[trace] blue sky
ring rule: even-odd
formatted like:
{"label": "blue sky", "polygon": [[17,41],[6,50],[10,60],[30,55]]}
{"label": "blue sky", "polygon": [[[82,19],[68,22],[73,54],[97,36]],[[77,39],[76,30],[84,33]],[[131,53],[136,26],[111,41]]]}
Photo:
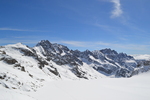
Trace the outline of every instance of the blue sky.
{"label": "blue sky", "polygon": [[82,51],[87,49],[92,50],[97,50],[106,48],[110,48],[115,50],[119,52],[123,52],[129,54],[150,54],[150,30],[149,26],[150,20],[150,0],[0,0],[0,45],[12,44],[20,42],[27,45],[32,46],[37,45],[35,44],[41,40],[48,40],[53,43],[57,43],[62,44],[67,46],[71,49],[78,49]]}

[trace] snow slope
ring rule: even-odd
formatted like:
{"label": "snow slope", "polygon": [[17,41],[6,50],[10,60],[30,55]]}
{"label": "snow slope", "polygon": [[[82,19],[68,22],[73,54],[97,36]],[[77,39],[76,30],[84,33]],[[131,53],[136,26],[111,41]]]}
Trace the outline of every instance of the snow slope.
{"label": "snow slope", "polygon": [[45,82],[45,86],[41,88],[37,90],[39,91],[33,92],[26,92],[15,90],[11,90],[1,87],[0,88],[0,100],[28,100],[26,99],[31,100],[150,100],[150,94],[149,96],[150,90],[150,72],[148,72],[143,74],[137,75],[131,78],[103,78],[96,80],[75,80],[77,81],[69,80],[53,81]]}
{"label": "snow slope", "polygon": [[[150,94],[149,96],[150,90],[150,85],[149,87],[150,82],[150,78],[146,75],[142,75],[144,76],[129,78],[130,79],[123,78],[117,79],[111,78],[104,78],[96,80],[86,81],[85,80],[79,81],[56,81],[49,83],[44,87],[40,89],[37,93],[33,93],[32,96],[38,98],[38,100],[47,100],[51,99],[60,100],[149,100],[150,98]],[[148,77],[146,78],[142,79],[146,76]],[[53,91],[48,91],[51,90]]]}

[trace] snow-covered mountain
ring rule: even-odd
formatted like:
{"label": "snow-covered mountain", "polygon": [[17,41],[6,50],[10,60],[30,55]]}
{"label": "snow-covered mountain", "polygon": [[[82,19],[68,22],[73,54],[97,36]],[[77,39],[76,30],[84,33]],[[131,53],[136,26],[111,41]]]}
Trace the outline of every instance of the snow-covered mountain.
{"label": "snow-covered mountain", "polygon": [[32,48],[27,46],[20,43],[12,45],[1,46],[0,49],[0,84],[3,86],[7,88],[14,89],[18,89],[26,91],[36,91],[39,87],[43,86],[43,81],[47,81],[65,79],[70,80],[91,79],[95,79],[107,77],[130,77],[140,72],[144,72],[149,70],[150,69],[149,62],[145,67],[145,64],[140,64],[133,57],[128,55],[124,53],[117,53],[115,50],[107,49],[91,51],[87,50],[83,52],[82,52],[78,50],[71,50],[65,46],[58,44],[54,43],[54,44],[51,43],[47,40],[41,40],[36,46]]}
{"label": "snow-covered mountain", "polygon": [[150,55],[146,54],[142,55],[132,55],[136,61],[137,63],[137,67],[134,71],[134,75],[135,74],[146,72],[150,70],[149,65],[150,67]]}

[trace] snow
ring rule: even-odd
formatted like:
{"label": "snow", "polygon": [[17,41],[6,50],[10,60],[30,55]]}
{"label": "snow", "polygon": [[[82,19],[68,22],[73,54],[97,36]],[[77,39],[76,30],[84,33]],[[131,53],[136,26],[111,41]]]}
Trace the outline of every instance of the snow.
{"label": "snow", "polygon": [[[38,66],[38,62],[34,57],[26,56],[16,48],[19,48],[33,52],[32,49],[28,48],[27,46],[23,45],[20,43],[13,45],[9,45],[0,48],[1,53],[0,58],[6,57],[11,58],[17,60],[17,63],[13,64],[8,64],[2,60],[1,62],[0,60],[0,76],[6,75],[4,80],[2,76],[0,80],[0,100],[149,100],[150,98],[150,94],[149,96],[150,90],[150,80],[149,75],[150,77],[150,72],[145,73],[143,74],[137,75],[131,78],[109,78],[106,76],[97,72],[97,71],[92,68],[92,64],[88,65],[88,63],[86,63],[86,58],[82,66],[78,66],[79,70],[85,72],[84,76],[88,78],[90,80],[81,79],[76,76],[71,70],[72,66],[65,64],[67,65],[57,65],[55,62],[51,61],[41,69]],[[38,46],[33,48],[36,52],[38,56],[38,57],[42,57],[42,59],[46,59],[44,55],[45,53],[42,47]],[[60,77],[50,72],[49,69],[54,71],[55,69],[56,68],[60,75]],[[16,64],[20,64],[20,67],[24,66],[25,70],[26,71],[22,71],[18,69],[19,67],[15,67]],[[96,59],[92,56],[90,56],[91,59],[100,62],[100,60]],[[125,62],[131,63],[134,61],[130,60],[129,60]],[[67,54],[63,51],[61,55]],[[2,50],[6,52],[6,54],[3,54]],[[108,62],[104,62],[103,64],[107,63],[110,64]]]}
{"label": "snow", "polygon": [[43,87],[39,89],[35,92],[25,92],[17,90],[13,90],[5,89],[4,87],[0,87],[0,100],[45,100],[149,100],[150,98],[150,94],[149,96],[150,90],[150,72],[148,72],[143,74],[137,75],[131,78],[103,78],[95,80],[67,80],[51,81],[47,81],[45,82]]}
{"label": "snow", "polygon": [[[44,53],[45,55],[45,53],[44,49],[40,46],[36,47],[36,45],[33,49],[35,50],[38,55],[44,58],[46,57],[44,56],[43,55]],[[42,53],[43,53],[43,54],[42,54]]]}
{"label": "snow", "polygon": [[[83,63],[83,66],[81,67],[79,67],[83,70],[81,71],[88,72],[86,75],[87,78],[88,76],[88,79],[103,78],[107,77],[106,76],[98,72],[88,65],[89,64]],[[91,66],[92,66],[92,65],[91,64]]]}
{"label": "snow", "polygon": [[69,67],[70,66],[64,65],[60,66],[55,63],[52,61],[51,62],[54,67],[55,65],[55,69],[56,67],[58,71],[61,76],[61,79],[65,80],[72,79],[73,80],[78,79],[69,69],[68,71]]}
{"label": "snow", "polygon": [[[90,58],[94,61],[100,62],[102,64],[107,64],[114,65],[105,60],[103,63],[100,59],[95,59],[94,57],[90,55],[89,58]],[[112,61],[112,60],[106,57],[108,59]]]}
{"label": "snow", "polygon": [[133,60],[126,60],[126,63],[137,63]]}
{"label": "snow", "polygon": [[[7,55],[4,55],[3,56],[12,58],[18,61],[14,64],[8,64],[2,61],[0,61],[0,74],[2,74],[6,75],[6,78],[4,79],[0,79],[0,84],[4,84],[8,86],[8,88],[13,89],[11,88],[19,89],[25,91],[36,91],[36,89],[42,86],[42,82],[43,78],[47,78],[43,71],[38,68],[38,65],[36,60],[32,57],[25,56],[18,50],[14,48],[19,48],[26,49],[31,51],[27,46],[23,45],[20,43],[13,45],[8,45],[0,49],[0,50],[5,51]],[[26,72],[19,70],[20,67],[15,67],[14,68],[15,64],[21,64],[18,66],[24,66]],[[2,55],[0,55],[0,59],[1,57]],[[32,78],[31,76],[32,74]]]}
{"label": "snow", "polygon": [[36,99],[35,99],[29,95],[25,94],[26,93],[22,93],[19,91],[7,89],[3,87],[0,85],[0,100],[38,100]]}
{"label": "snow", "polygon": [[142,55],[131,55],[137,60],[150,60],[150,55],[146,54]]}
{"label": "snow", "polygon": [[66,54],[63,50],[63,53],[61,53],[61,56],[67,55]]}

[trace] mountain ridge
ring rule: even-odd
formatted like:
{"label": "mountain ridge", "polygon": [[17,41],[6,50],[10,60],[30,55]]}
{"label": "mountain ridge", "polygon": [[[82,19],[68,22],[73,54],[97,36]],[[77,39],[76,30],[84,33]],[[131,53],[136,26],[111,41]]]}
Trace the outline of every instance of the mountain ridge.
{"label": "mountain ridge", "polygon": [[1,68],[0,75],[0,84],[5,87],[7,88],[14,89],[20,89],[26,91],[35,91],[43,85],[43,81],[49,80],[69,79],[73,80],[88,79],[88,80],[106,77],[131,77],[136,74],[150,70],[150,65],[149,61],[136,61],[133,57],[128,55],[124,53],[118,53],[114,50],[109,49],[105,49],[92,51],[87,50],[82,52],[78,50],[71,50],[66,46],[59,44],[55,43],[51,43],[47,40],[42,40],[34,47],[29,47],[20,43],[15,44],[11,45],[1,46],[0,49],[0,64]]}

